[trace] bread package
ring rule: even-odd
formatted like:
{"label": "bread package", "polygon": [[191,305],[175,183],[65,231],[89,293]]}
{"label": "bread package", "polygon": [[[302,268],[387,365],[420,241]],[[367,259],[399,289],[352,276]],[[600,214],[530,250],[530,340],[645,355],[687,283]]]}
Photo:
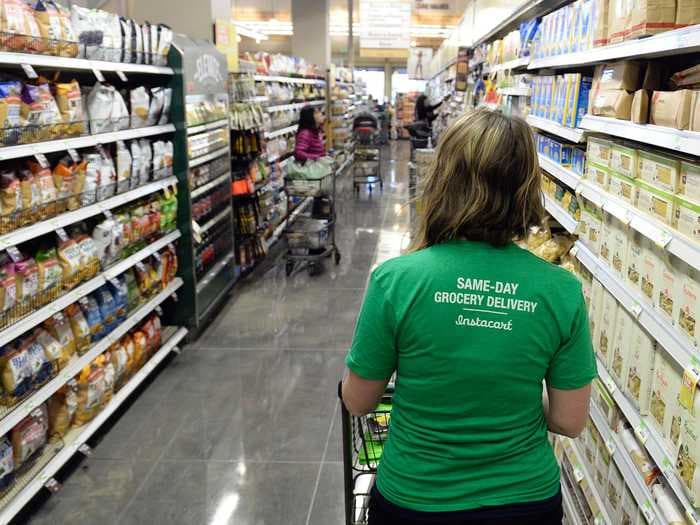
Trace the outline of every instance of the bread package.
{"label": "bread package", "polygon": [[56,392],[49,400],[47,404],[49,421],[49,434],[51,438],[58,437],[64,437],[72,425],[74,416],[77,408],[77,385],[75,381],[70,381]]}
{"label": "bread package", "polygon": [[691,105],[693,94],[691,90],[684,89],[676,91],[654,91],[651,100],[650,119],[650,123],[656,125],[669,127],[681,130],[685,130],[689,129]]}
{"label": "bread package", "polygon": [[14,462],[17,468],[22,465],[36,453],[41,450],[47,442],[49,425],[46,405],[42,404],[34,410],[10,431],[11,438],[14,456]]}

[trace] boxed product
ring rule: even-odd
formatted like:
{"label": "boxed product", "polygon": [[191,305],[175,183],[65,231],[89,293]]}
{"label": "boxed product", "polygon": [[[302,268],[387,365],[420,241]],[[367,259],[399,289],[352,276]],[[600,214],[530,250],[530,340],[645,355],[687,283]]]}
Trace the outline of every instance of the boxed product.
{"label": "boxed product", "polygon": [[689,128],[692,131],[700,131],[700,91],[694,91],[691,106]]}
{"label": "boxed product", "polygon": [[700,205],[678,196],[675,197],[674,216],[673,227],[680,232],[696,242],[700,242]]}
{"label": "boxed product", "polygon": [[658,468],[645,449],[639,442],[630,428],[626,428],[619,432],[624,450],[628,454],[642,478],[647,486],[651,486],[658,477],[660,473]]}
{"label": "boxed product", "polygon": [[685,263],[682,268],[683,272],[680,279],[679,294],[677,298],[678,307],[677,312],[677,325],[682,333],[690,339],[694,345],[699,346],[700,336],[700,329],[696,329],[696,318],[700,312],[700,276],[695,268]]}
{"label": "boxed product", "polygon": [[610,256],[611,260],[611,264],[613,271],[619,278],[623,279],[627,265],[627,258],[629,250],[629,230],[628,226],[614,216],[608,214],[608,223],[608,242],[611,252]]}
{"label": "boxed product", "polygon": [[676,0],[634,0],[626,2],[629,9],[626,19],[624,39],[627,40],[635,39],[660,33],[674,28],[676,16]]}
{"label": "boxed product", "polygon": [[610,163],[610,169],[617,173],[633,179],[638,176],[638,151],[636,148],[630,147],[617,143],[613,143],[611,150]]}
{"label": "boxed product", "polygon": [[687,267],[685,263],[678,258],[665,252],[660,254],[661,263],[659,269],[658,290],[656,303],[659,311],[672,325],[678,317],[679,303],[677,299],[681,296],[681,281]]}
{"label": "boxed product", "polygon": [[591,295],[589,307],[589,317],[590,333],[593,338],[599,323],[602,307],[603,295],[605,292],[603,285],[597,279],[593,279],[591,289]]}
{"label": "boxed product", "polygon": [[592,202],[584,197],[581,197],[581,224],[583,239],[585,243],[594,253],[598,254],[600,250],[600,245],[602,225],[602,214],[601,209]]}
{"label": "boxed product", "polygon": [[628,370],[629,366],[629,356],[633,332],[636,328],[637,324],[636,320],[631,316],[625,308],[620,307],[618,313],[615,329],[611,354],[607,368],[611,376],[621,390],[624,388],[625,380],[625,374]]}
{"label": "boxed product", "polygon": [[633,205],[636,205],[637,191],[635,180],[619,174],[615,172],[610,172],[609,177],[608,191],[612,194]]}
{"label": "boxed product", "polygon": [[607,190],[609,183],[609,171],[606,167],[599,166],[594,163],[589,161],[587,165],[587,171],[586,178],[591,181],[595,183],[602,188]]}
{"label": "boxed product", "polygon": [[[581,51],[592,47],[598,47],[608,44],[608,34],[609,0],[592,0],[588,2],[583,2],[582,7],[590,10],[590,33],[592,37],[592,46],[582,46]],[[584,30],[582,32],[582,39],[586,39]]]}
{"label": "boxed product", "polygon": [[656,352],[654,364],[654,371],[651,396],[650,411],[652,417],[648,418],[648,422],[655,427],[663,438],[666,450],[675,456],[678,451],[682,417],[684,409],[680,403],[679,398],[682,380],[682,370],[676,369],[675,364],[665,351],[661,350]]}
{"label": "boxed product", "polygon": [[602,304],[600,319],[596,327],[596,332],[594,335],[594,347],[601,360],[605,363],[609,361],[612,345],[616,320],[619,306],[615,297],[606,290],[604,290]]}
{"label": "boxed product", "polygon": [[649,95],[648,91],[644,89],[641,89],[634,92],[631,109],[631,121],[636,124],[647,124],[649,120]]}
{"label": "boxed product", "polygon": [[700,203],[700,165],[696,163],[685,161],[681,161],[680,166],[680,176],[678,192],[679,196],[683,197],[689,200]]}
{"label": "boxed product", "polygon": [[633,95],[623,90],[600,90],[593,93],[590,105],[590,111],[591,115],[615,118],[625,120],[630,120]]}
{"label": "boxed product", "polygon": [[643,416],[649,412],[650,395],[653,379],[653,370],[656,350],[654,340],[635,321],[634,325],[630,325],[628,347],[623,373],[624,381],[623,390],[627,397]]}
{"label": "boxed product", "polygon": [[690,410],[685,410],[683,416],[679,447],[676,462],[676,468],[692,504],[696,507],[700,507],[700,394],[696,389]]}
{"label": "boxed product", "polygon": [[658,295],[658,291],[662,263],[660,250],[654,244],[651,240],[644,238],[640,241],[643,247],[642,252],[640,283],[641,295],[642,299],[650,305],[655,303],[655,300]]}
{"label": "boxed product", "polygon": [[580,176],[583,176],[585,172],[586,154],[582,149],[574,147],[572,151],[572,161],[571,168],[573,172]]}
{"label": "boxed product", "polygon": [[638,171],[640,179],[665,191],[671,193],[675,193],[679,190],[680,184],[680,162],[677,158],[644,150],[638,150]]}
{"label": "boxed product", "polygon": [[634,230],[630,230],[630,238],[628,244],[628,249],[626,273],[626,281],[630,288],[639,293],[641,293],[640,285],[643,262],[643,251],[646,243],[651,241],[640,233]]}
{"label": "boxed product", "polygon": [[697,0],[676,0],[677,7],[676,14],[676,18],[675,22],[677,27],[700,24],[700,2]]}
{"label": "boxed product", "polygon": [[600,91],[621,90],[632,92],[638,90],[641,86],[643,67],[643,63],[636,61],[624,60],[611,63],[603,64],[596,67],[595,76],[596,86]]}
{"label": "boxed product", "polygon": [[626,0],[609,0],[608,15],[608,43],[616,43],[624,40],[625,34],[627,27],[627,21],[629,14],[629,2]]}
{"label": "boxed product", "polygon": [[672,194],[654,187],[642,181],[638,181],[637,185],[638,187],[637,208],[644,212],[668,225],[672,225],[674,216],[673,209],[675,200]]}
{"label": "boxed product", "polygon": [[691,90],[683,89],[676,91],[654,91],[651,100],[650,119],[650,123],[656,125],[669,127],[681,130],[686,130],[689,128],[691,105],[693,94]]}
{"label": "boxed product", "polygon": [[612,147],[613,143],[609,140],[596,137],[589,137],[587,140],[587,159],[589,163],[592,162],[605,167],[609,167]]}
{"label": "boxed product", "polygon": [[588,77],[582,77],[581,74],[568,74],[566,80],[566,90],[564,106],[564,115],[561,123],[565,126],[574,128],[578,127],[583,117],[587,112],[589,95],[591,90],[592,83],[592,79]]}

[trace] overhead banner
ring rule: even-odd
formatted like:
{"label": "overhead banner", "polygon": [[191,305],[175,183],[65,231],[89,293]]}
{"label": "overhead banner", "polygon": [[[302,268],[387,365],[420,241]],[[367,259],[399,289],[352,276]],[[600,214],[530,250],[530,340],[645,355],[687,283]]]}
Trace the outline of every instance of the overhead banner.
{"label": "overhead banner", "polygon": [[360,22],[361,26],[360,37],[360,48],[386,49],[406,49],[410,46],[411,0],[360,0]]}
{"label": "overhead banner", "polygon": [[433,53],[432,48],[413,47],[409,49],[409,56],[407,66],[407,70],[409,79],[424,80],[428,77],[427,70],[431,61]]}
{"label": "overhead banner", "polygon": [[413,0],[413,9],[416,15],[431,14],[442,14],[446,13],[450,14],[457,10],[456,1],[454,0]]}

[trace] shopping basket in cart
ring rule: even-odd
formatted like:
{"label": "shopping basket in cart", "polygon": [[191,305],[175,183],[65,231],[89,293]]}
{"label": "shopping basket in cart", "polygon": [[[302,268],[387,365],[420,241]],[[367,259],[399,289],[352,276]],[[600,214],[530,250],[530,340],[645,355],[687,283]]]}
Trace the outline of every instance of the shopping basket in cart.
{"label": "shopping basket in cart", "polygon": [[375,410],[365,416],[357,417],[350,414],[342,401],[342,382],[339,386],[339,396],[341,400],[342,433],[343,445],[344,487],[345,513],[345,525],[360,525],[367,524],[370,493],[389,433],[393,395],[393,383],[389,384],[381,401]]}

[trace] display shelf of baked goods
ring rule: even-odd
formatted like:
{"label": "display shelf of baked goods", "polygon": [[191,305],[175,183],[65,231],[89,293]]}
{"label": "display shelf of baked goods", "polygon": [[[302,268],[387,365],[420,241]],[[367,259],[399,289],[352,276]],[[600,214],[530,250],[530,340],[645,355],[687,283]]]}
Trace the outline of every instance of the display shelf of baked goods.
{"label": "display shelf of baked goods", "polygon": [[285,104],[271,106],[267,106],[264,110],[269,113],[280,111],[284,111],[300,109],[307,106],[321,106],[326,104],[326,99],[316,100],[306,102],[302,102]]}
{"label": "display shelf of baked goods", "polygon": [[558,439],[564,440],[564,449],[569,458],[574,470],[575,479],[576,483],[580,483],[584,480],[586,481],[599,510],[598,514],[593,516],[595,525],[612,525],[613,523],[610,519],[601,497],[594,483],[594,479],[589,469],[583,460],[584,457],[580,450],[576,441],[567,437],[562,436]]}
{"label": "display shelf of baked goods", "polygon": [[506,96],[522,96],[527,97],[531,96],[531,92],[530,88],[524,87],[506,87],[504,88],[498,88],[497,90],[498,94]]}
{"label": "display shelf of baked goods", "polygon": [[140,323],[143,319],[177,291],[182,284],[181,278],[176,278],[154,297],[131,313],[126,320],[105,337],[94,344],[81,356],[75,355],[67,365],[52,379],[21,402],[13,407],[0,407],[0,435],[6,434],[35,408],[45,401],[93,360],[115,343],[130,330]]}
{"label": "display shelf of baked goods", "polygon": [[321,79],[304,78],[296,77],[278,76],[258,75],[254,75],[254,81],[273,82],[289,83],[308,84],[325,84],[325,80]]}
{"label": "display shelf of baked goods", "polygon": [[230,119],[227,118],[204,124],[187,128],[187,134],[192,135],[221,128],[229,127],[229,120]]}
{"label": "display shelf of baked goods", "polygon": [[636,124],[630,121],[606,117],[585,115],[581,123],[581,127],[587,130],[606,134],[676,151],[693,155],[700,156],[700,132],[679,130],[672,128],[648,124]]}
{"label": "display shelf of baked goods", "polygon": [[621,437],[611,430],[603,414],[595,404],[590,404],[590,416],[594,425],[600,434],[609,453],[619,470],[625,483],[630,490],[648,524],[654,523],[661,524],[665,523],[663,516],[655,502],[649,488],[645,483],[624,446]]}
{"label": "display shelf of baked goods", "polygon": [[577,128],[571,128],[563,126],[553,121],[531,115],[527,115],[527,122],[533,127],[561,137],[575,143],[579,143],[585,141],[585,134],[584,130]]}
{"label": "display shelf of baked goods", "polygon": [[36,54],[8,52],[0,52],[0,64],[20,66],[24,65],[55,70],[116,72],[156,75],[173,75],[173,69],[169,67],[144,64],[139,64],[104,61]]}
{"label": "display shelf of baked goods", "polygon": [[562,225],[569,233],[574,233],[579,222],[573,217],[548,195],[543,193],[544,202],[545,208],[549,214],[556,219],[558,223]]}
{"label": "display shelf of baked goods", "polygon": [[620,43],[597,47],[588,50],[548,57],[532,59],[529,64],[528,69],[534,69],[564,67],[571,67],[627,58],[648,58],[695,53],[700,52],[700,24],[688,27],[664,32],[650,37],[624,41]]}
{"label": "display shelf of baked goods", "polygon": [[619,276],[615,275],[609,266],[604,262],[579,240],[570,251],[590,272],[617,300],[661,346],[666,353],[674,360],[681,369],[685,369],[697,360],[697,351],[691,341],[682,334],[664,319],[656,307],[643,303],[640,296],[631,289]]}
{"label": "display shelf of baked goods", "polygon": [[45,485],[49,484],[58,471],[85,445],[88,440],[116,411],[170,353],[174,351],[179,343],[184,339],[188,332],[186,328],[170,327],[164,327],[162,331],[162,343],[160,348],[127,383],[115,393],[99,414],[88,423],[80,427],[70,430],[63,440],[64,445],[45,465],[36,472],[31,472],[31,479],[15,481],[23,485],[16,493],[9,503],[0,509],[0,523],[8,523]]}
{"label": "display shelf of baked goods", "polygon": [[111,279],[115,278],[147,257],[153,254],[178,239],[181,235],[179,231],[174,231],[157,240],[123,260],[111,266],[90,280],[71,290],[66,292],[57,299],[8,326],[0,331],[0,346],[3,346],[17,338],[27,331],[35,327],[56,313],[107,283]]}
{"label": "display shelf of baked goods", "polygon": [[293,125],[289,126],[265,133],[264,135],[266,139],[276,138],[276,137],[296,132],[298,128],[298,123]]}
{"label": "display shelf of baked goods", "polygon": [[637,409],[619,388],[601,360],[597,357],[598,376],[609,394],[633,429],[637,437],[661,471],[665,479],[666,486],[672,490],[676,498],[684,509],[687,518],[694,524],[700,523],[700,518],[697,512],[688,499],[684,491],[682,482],[675,469],[675,457],[669,453],[663,445],[663,440],[654,427],[646,422],[646,418],[642,417]]}
{"label": "display shelf of baked goods", "polygon": [[515,59],[499,64],[495,64],[491,65],[490,70],[491,73],[510,70],[525,67],[530,63],[530,57],[520,57],[522,58]]}
{"label": "display shelf of baked goods", "polygon": [[173,176],[141,186],[133,190],[128,191],[109,198],[103,201],[61,214],[53,218],[42,221],[23,227],[0,236],[0,251],[12,247],[45,234],[97,215],[104,212],[121,206],[135,200],[177,184],[177,179]]}
{"label": "display shelf of baked goods", "polygon": [[175,132],[175,128],[173,124],[147,127],[95,134],[79,137],[59,139],[49,141],[11,146],[0,147],[0,161],[27,157],[38,154],[44,154],[75,149],[94,147],[98,145],[152,136]]}

